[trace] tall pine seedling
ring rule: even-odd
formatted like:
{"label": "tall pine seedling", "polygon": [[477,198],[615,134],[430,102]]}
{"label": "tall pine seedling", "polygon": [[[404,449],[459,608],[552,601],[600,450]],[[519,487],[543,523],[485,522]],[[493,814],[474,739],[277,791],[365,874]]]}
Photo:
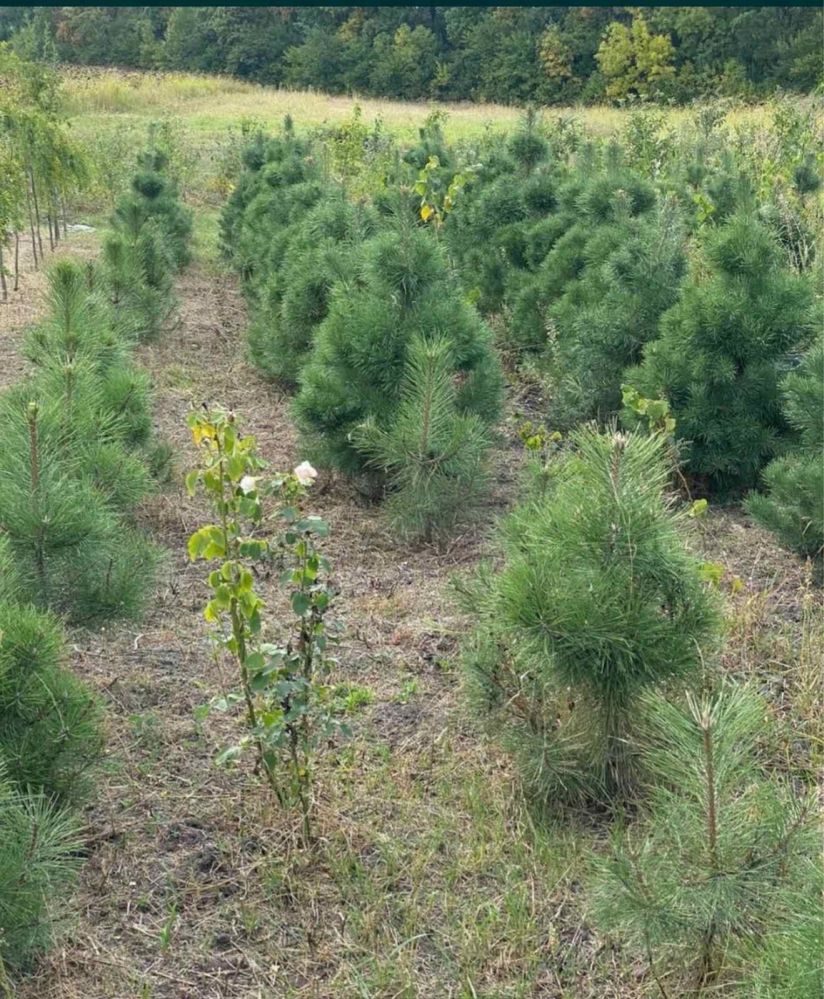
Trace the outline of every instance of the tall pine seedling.
{"label": "tall pine seedling", "polygon": [[544,802],[560,799],[610,799],[625,794],[634,780],[634,735],[638,700],[645,691],[677,678],[694,675],[715,638],[718,621],[715,603],[680,535],[681,515],[667,495],[671,467],[662,435],[624,435],[583,428],[570,437],[571,448],[549,464],[547,488],[526,500],[509,518],[503,533],[504,566],[494,574],[487,568],[469,590],[469,608],[479,615],[478,625],[464,648],[469,695],[493,734],[516,756],[527,789]]}
{"label": "tall pine seedling", "polygon": [[641,366],[627,373],[627,381],[648,398],[667,398],[675,416],[688,471],[716,491],[728,492],[754,486],[762,467],[781,451],[789,432],[781,407],[780,378],[791,353],[807,347],[815,330],[812,288],[807,278],[792,271],[774,237],[749,211],[740,210],[707,238],[704,261],[685,285],[679,302],[662,317],[660,338],[647,345]]}
{"label": "tall pine seedling", "polygon": [[821,883],[820,873],[809,878],[820,854],[812,797],[771,778],[764,770],[759,747],[768,728],[765,703],[748,689],[727,684],[712,695],[688,697],[686,710],[658,696],[645,697],[639,735],[646,786],[644,811],[638,826],[616,834],[612,856],[596,862],[591,898],[596,921],[605,932],[615,933],[647,961],[663,995],[691,993],[731,985],[730,974],[754,946],[760,951],[766,942],[803,917],[808,906],[820,906],[820,897],[812,885]]}

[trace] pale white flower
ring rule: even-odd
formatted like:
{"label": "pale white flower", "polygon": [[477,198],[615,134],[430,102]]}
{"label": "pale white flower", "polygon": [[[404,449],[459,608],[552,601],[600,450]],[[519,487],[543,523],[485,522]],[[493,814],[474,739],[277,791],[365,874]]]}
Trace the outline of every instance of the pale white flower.
{"label": "pale white flower", "polygon": [[308,486],[312,484],[317,477],[318,474],[316,470],[308,461],[305,461],[294,468],[293,473],[302,486]]}
{"label": "pale white flower", "polygon": [[241,479],[239,485],[242,492],[247,495],[257,490],[257,478],[249,475],[244,475]]}

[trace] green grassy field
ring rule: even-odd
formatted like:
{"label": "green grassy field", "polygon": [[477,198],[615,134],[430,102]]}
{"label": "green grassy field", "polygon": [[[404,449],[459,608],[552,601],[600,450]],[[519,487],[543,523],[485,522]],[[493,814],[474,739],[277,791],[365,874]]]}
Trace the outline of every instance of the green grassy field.
{"label": "green grassy field", "polygon": [[[65,101],[75,135],[86,145],[102,171],[103,195],[110,195],[131,171],[133,150],[141,144],[152,123],[168,129],[179,153],[184,192],[190,202],[207,207],[221,205],[236,173],[244,123],[275,131],[289,114],[298,130],[338,125],[350,120],[358,107],[364,124],[378,123],[402,142],[412,140],[429,115],[436,110],[445,113],[444,134],[451,141],[471,139],[489,131],[502,131],[513,127],[523,110],[494,104],[401,102],[264,87],[230,78],[177,73],[148,73],[73,68],[65,73]],[[574,118],[588,135],[601,138],[621,132],[630,117],[630,110],[604,106],[545,108],[545,119]],[[732,126],[768,120],[771,112],[768,106],[730,106],[726,119]],[[690,111],[672,108],[665,110],[665,127],[674,128],[688,119]]]}
{"label": "green grassy field", "polygon": [[[333,96],[311,91],[297,91],[261,86],[229,78],[176,73],[125,73],[121,71],[74,69],[66,75],[67,108],[83,128],[109,121],[114,114],[122,121],[138,124],[159,115],[174,115],[194,134],[210,134],[235,125],[244,118],[254,118],[271,127],[278,126],[286,114],[292,115],[299,127],[340,122],[350,115],[355,105],[359,105],[367,122],[379,117],[388,128],[401,137],[412,137],[434,107],[442,108],[449,116],[447,131],[452,139],[477,134],[489,127],[506,127],[517,120],[520,109],[492,104],[402,102],[358,97]],[[574,111],[590,129],[599,135],[609,134],[619,127],[627,112],[606,107],[588,107]],[[568,114],[570,109],[553,109],[552,114]]]}

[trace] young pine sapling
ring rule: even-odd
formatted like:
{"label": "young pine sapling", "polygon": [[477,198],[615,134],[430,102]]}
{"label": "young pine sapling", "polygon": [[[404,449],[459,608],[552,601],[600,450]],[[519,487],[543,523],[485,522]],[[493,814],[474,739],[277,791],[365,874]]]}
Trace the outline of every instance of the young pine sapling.
{"label": "young pine sapling", "polygon": [[[759,749],[766,732],[764,702],[747,689],[728,684],[710,696],[688,697],[685,709],[651,693],[639,704],[641,757],[647,784],[646,812],[638,827],[616,833],[612,855],[595,861],[592,891],[593,911],[598,925],[644,955],[663,996],[723,987],[729,970],[742,964],[756,942],[759,952],[771,936],[804,917],[798,907],[820,848],[813,821],[813,798],[772,780],[761,764]],[[808,904],[816,905],[815,893],[807,890]]]}

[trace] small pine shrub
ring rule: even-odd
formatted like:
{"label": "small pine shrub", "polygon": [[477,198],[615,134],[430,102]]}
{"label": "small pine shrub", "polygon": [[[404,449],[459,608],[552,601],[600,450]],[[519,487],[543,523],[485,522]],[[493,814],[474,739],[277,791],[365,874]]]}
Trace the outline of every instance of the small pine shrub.
{"label": "small pine shrub", "polygon": [[[358,248],[354,243],[342,247],[329,244],[310,248],[293,248],[285,257],[283,268],[284,291],[266,342],[266,359],[261,366],[282,383],[293,386],[297,385],[300,372],[311,353],[315,331],[327,314],[333,288],[337,281],[351,279],[356,271]],[[264,354],[259,348],[253,355],[258,359]]]}
{"label": "small pine shrub", "polygon": [[56,362],[73,363],[86,363],[102,376],[110,370],[129,364],[129,355],[134,343],[130,338],[128,329],[119,323],[115,315],[96,293],[96,275],[94,270],[90,270],[69,259],[61,259],[54,263],[47,273],[46,308],[44,316],[29,332],[24,343],[24,356],[39,368]]}
{"label": "small pine shrub", "polygon": [[266,374],[285,385],[296,386],[300,371],[311,351],[315,330],[327,314],[333,286],[338,282],[353,279],[357,272],[360,244],[377,226],[372,210],[349,203],[341,191],[333,188],[299,223],[290,228],[291,235],[278,266],[270,272],[254,302],[254,320],[248,332],[252,359]]}
{"label": "small pine shrub", "polygon": [[448,340],[451,346],[452,375],[456,383],[456,407],[459,413],[475,414],[487,425],[495,421],[500,408],[501,374],[488,331],[462,297],[449,273],[440,247],[430,233],[419,229],[388,231],[364,243],[362,271],[358,282],[339,283],[333,291],[328,314],[316,331],[314,351],[302,371],[300,391],[295,402],[295,413],[311,454],[318,462],[367,479],[375,477],[367,456],[357,445],[351,435],[366,420],[380,430],[389,430],[396,417],[410,346],[415,338]]}
{"label": "small pine shrub", "polygon": [[176,186],[167,175],[168,158],[162,151],[152,148],[138,155],[138,172],[133,177],[131,190],[120,198],[116,206],[110,230],[103,241],[102,250],[103,265],[101,269],[102,284],[124,327],[128,326],[134,335],[141,339],[157,337],[174,308],[173,273],[189,263],[192,226],[191,212],[182,205]]}
{"label": "small pine shrub", "polygon": [[252,302],[259,298],[266,283],[280,268],[287,249],[299,230],[307,214],[323,199],[326,188],[319,180],[310,180],[283,187],[276,186],[282,180],[278,171],[270,172],[268,168],[262,171],[263,180],[259,192],[246,208],[234,253],[235,265],[245,280],[244,289]]}
{"label": "small pine shrub", "polygon": [[291,129],[285,129],[282,136],[264,140],[255,139],[248,148],[251,156],[243,156],[246,167],[224,209],[221,219],[221,246],[225,255],[242,278],[246,292],[253,301],[260,296],[262,287],[279,270],[284,251],[307,214],[329,191],[328,185],[322,182],[320,165],[308,142],[295,136]]}
{"label": "small pine shrub", "polygon": [[480,311],[485,314],[497,313],[508,303],[529,274],[543,258],[568,224],[556,215],[560,179],[556,168],[539,163],[529,174],[507,157],[506,168],[487,177],[482,170],[469,182],[454,211],[450,213],[444,228],[445,242],[458,266],[463,282],[475,297]]}
{"label": "small pine shrub", "polygon": [[538,164],[546,158],[549,152],[549,142],[540,134],[538,116],[534,108],[528,108],[508,142],[508,150],[513,159],[524,172],[528,174],[532,172]]}
{"label": "small pine shrub", "polygon": [[120,200],[119,211],[137,210],[144,220],[153,220],[163,237],[163,242],[176,269],[180,271],[190,260],[189,243],[192,231],[192,213],[182,205],[176,185],[168,176],[168,156],[158,148],[145,150],[137,156],[138,169],[132,179],[131,192]]}
{"label": "small pine shrub", "polygon": [[44,795],[24,794],[14,790],[7,777],[5,765],[0,760],[0,983],[5,968],[19,972],[31,966],[33,960],[53,944],[65,919],[65,896],[79,866],[82,843],[78,823],[70,814],[51,803]]}
{"label": "small pine shrub", "polygon": [[585,427],[572,434],[570,448],[549,464],[548,485],[510,515],[503,537],[505,563],[498,573],[484,572],[467,594],[480,619],[463,655],[469,695],[495,735],[516,756],[526,788],[541,800],[612,797],[625,791],[632,781],[632,736],[638,697],[670,678],[690,676],[701,663],[701,651],[714,641],[718,622],[714,602],[679,534],[680,515],[665,496],[671,468],[662,436],[602,434]]}
{"label": "small pine shrub", "polygon": [[577,276],[566,284],[561,296],[546,312],[550,328],[549,356],[555,383],[553,418],[559,427],[592,418],[604,421],[616,415],[621,407],[621,383],[624,369],[640,361],[644,345],[658,337],[660,316],[676,302],[686,263],[683,235],[676,216],[666,207],[633,217],[628,200],[620,192],[616,194],[616,216],[612,224],[598,227],[587,241],[583,253],[586,262]]}
{"label": "small pine shrub", "polygon": [[102,275],[104,284],[109,292],[111,304],[138,340],[151,340],[158,336],[172,313],[174,306],[172,274],[173,261],[162,240],[162,234],[154,221],[144,219],[138,209],[128,205],[117,210],[113,226],[102,242]]}
{"label": "small pine shrub", "polygon": [[74,453],[66,444],[60,421],[42,414],[36,402],[23,403],[12,393],[0,402],[0,415],[8,446],[0,452],[0,529],[6,536],[17,565],[20,581],[20,599],[65,613],[74,621],[137,614],[145,595],[152,585],[158,553],[142,535],[125,525],[115,506],[83,469],[83,462],[89,460],[88,452]]}
{"label": "small pine shrub", "polygon": [[819,338],[797,369],[785,377],[781,384],[787,421],[798,433],[798,441],[787,454],[776,459],[767,466],[762,475],[766,494],[750,494],[745,507],[759,522],[774,532],[783,544],[805,556],[817,557],[824,553],[824,410],[824,339]]}
{"label": "small pine shrub", "polygon": [[423,127],[418,129],[418,142],[403,154],[403,160],[417,172],[423,169],[432,157],[436,157],[441,165],[448,170],[455,168],[454,156],[452,151],[446,143],[441,126],[442,120],[439,116],[441,112],[435,111],[428,118]]}
{"label": "small pine shrub", "polygon": [[49,274],[49,312],[27,337],[26,352],[36,367],[35,375],[9,392],[6,399],[23,409],[31,400],[38,404],[39,432],[53,449],[71,456],[71,472],[94,483],[108,503],[124,512],[132,509],[153,489],[152,475],[146,450],[151,444],[150,392],[148,375],[133,364],[129,355],[133,342],[87,282],[87,271],[70,261],[60,261]]}
{"label": "small pine shrub", "polygon": [[668,398],[676,420],[687,469],[714,490],[728,492],[753,486],[764,464],[779,452],[787,436],[787,425],[782,413],[779,386],[781,368],[792,351],[805,348],[814,334],[813,295],[808,279],[793,272],[770,232],[751,214],[741,211],[708,236],[705,251],[707,274],[697,269],[685,286],[680,301],[662,317],[660,338],[647,345],[641,366],[627,373],[626,381],[648,398]]}
{"label": "small pine shrub", "polygon": [[721,987],[749,942],[763,942],[806,914],[796,908],[820,851],[812,798],[769,777],[758,754],[765,731],[765,703],[750,691],[727,684],[711,697],[690,700],[687,711],[655,695],[645,699],[640,736],[646,783],[645,808],[638,827],[617,833],[612,856],[596,861],[591,896],[596,922],[605,931],[619,936],[639,955],[647,958],[658,981],[671,979],[677,992]]}
{"label": "small pine shrub", "polygon": [[219,227],[219,247],[222,255],[228,261],[232,260],[234,249],[245,208],[253,196],[259,180],[258,175],[265,162],[267,140],[262,130],[256,130],[248,138],[240,153],[240,161],[242,168],[221,213]]}
{"label": "small pine shrub", "polygon": [[427,341],[416,339],[410,343],[405,377],[400,392],[400,404],[388,429],[380,429],[372,419],[353,433],[356,444],[368,457],[371,463],[387,476],[388,499],[385,511],[392,527],[401,537],[430,541],[450,532],[461,520],[471,516],[486,484],[486,458],[490,443],[488,428],[476,414],[461,413],[457,408],[450,343],[442,340]]}
{"label": "small pine shrub", "polygon": [[123,364],[109,369],[99,381],[100,404],[104,412],[109,413],[118,424],[118,434],[125,444],[134,447],[147,445],[151,441],[152,431],[150,378],[147,372],[132,365]]}
{"label": "small pine shrub", "polygon": [[64,652],[62,631],[56,619],[31,607],[0,601],[0,755],[6,762],[8,775],[20,791],[35,791],[63,801],[83,799],[88,788],[88,776],[102,752],[101,713],[97,699],[63,666]]}
{"label": "small pine shrub", "polygon": [[[657,332],[657,317],[674,299],[683,264],[683,251],[671,213],[655,213],[655,191],[647,181],[621,164],[614,153],[605,166],[582,164],[560,189],[554,220],[535,231],[539,245],[529,250],[533,261],[530,274],[511,290],[507,337],[518,350],[543,353],[552,346],[561,355],[557,362],[570,383],[566,393],[573,403],[569,422],[615,406],[620,380],[614,365],[627,366],[645,341]],[[593,382],[587,368],[594,364]],[[538,260],[539,246],[547,252]]]}

